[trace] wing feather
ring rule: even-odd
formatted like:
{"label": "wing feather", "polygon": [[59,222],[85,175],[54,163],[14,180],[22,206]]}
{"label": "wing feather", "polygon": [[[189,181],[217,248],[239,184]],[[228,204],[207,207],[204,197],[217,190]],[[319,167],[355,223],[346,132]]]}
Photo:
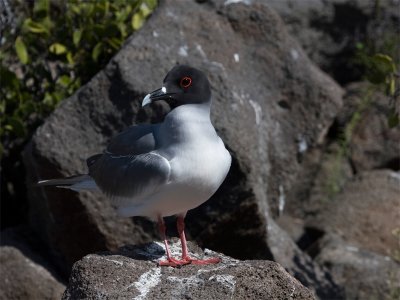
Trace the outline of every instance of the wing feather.
{"label": "wing feather", "polygon": [[93,178],[100,189],[111,198],[128,198],[133,199],[142,196],[151,194],[157,191],[160,186],[167,183],[169,179],[171,168],[167,159],[154,152],[156,145],[155,132],[157,129],[156,125],[140,125],[138,126],[132,126],[115,137],[102,155],[95,155],[88,159],[89,175]]}

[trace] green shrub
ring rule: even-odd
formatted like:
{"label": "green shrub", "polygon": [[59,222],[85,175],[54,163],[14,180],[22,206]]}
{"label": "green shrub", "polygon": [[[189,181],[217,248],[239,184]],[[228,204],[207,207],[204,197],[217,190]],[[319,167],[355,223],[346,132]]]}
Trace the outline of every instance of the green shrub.
{"label": "green shrub", "polygon": [[0,108],[0,136],[1,140],[0,151],[0,157],[14,145],[24,143],[34,130],[59,103],[63,99],[69,96],[101,69],[116,52],[131,33],[140,28],[157,4],[157,0],[120,0],[108,1],[104,0],[90,1],[61,1],[39,0],[34,1],[34,5],[30,7],[28,1],[21,0],[14,9],[18,11],[19,17],[16,32],[6,32],[0,51],[1,66],[0,71],[1,87],[0,92],[1,97]]}
{"label": "green shrub", "polygon": [[370,54],[371,50],[362,43],[358,43],[357,46],[358,50],[356,59],[365,69],[365,79],[369,81],[372,85],[373,89],[378,90],[383,90],[388,99],[388,105],[390,109],[390,112],[388,116],[388,123],[389,127],[394,127],[398,125],[400,120],[400,91],[398,82],[399,80],[399,74],[394,60],[391,56],[382,53]]}

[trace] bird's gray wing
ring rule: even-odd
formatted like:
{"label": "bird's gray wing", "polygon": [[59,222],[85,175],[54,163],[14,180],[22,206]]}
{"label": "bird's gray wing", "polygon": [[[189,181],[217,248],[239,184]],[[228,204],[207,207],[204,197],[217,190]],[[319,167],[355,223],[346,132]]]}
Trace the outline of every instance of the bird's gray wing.
{"label": "bird's gray wing", "polygon": [[87,161],[89,169],[89,174],[95,181],[98,187],[106,194],[111,197],[124,197],[133,198],[141,195],[154,193],[159,186],[168,182],[170,174],[170,165],[167,159],[154,152],[157,146],[155,135],[157,129],[157,125],[139,125],[130,127],[112,139],[109,145],[104,153],[90,157]]}

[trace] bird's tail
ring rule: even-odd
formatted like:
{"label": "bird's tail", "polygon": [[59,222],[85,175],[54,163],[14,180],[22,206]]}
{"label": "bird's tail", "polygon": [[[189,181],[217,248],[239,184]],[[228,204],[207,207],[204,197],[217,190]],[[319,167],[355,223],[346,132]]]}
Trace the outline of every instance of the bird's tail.
{"label": "bird's tail", "polygon": [[39,187],[46,186],[55,186],[61,188],[65,188],[70,189],[75,191],[88,190],[98,190],[98,188],[93,178],[86,174],[82,175],[77,175],[69,177],[57,179],[52,179],[39,181],[39,182],[35,185]]}

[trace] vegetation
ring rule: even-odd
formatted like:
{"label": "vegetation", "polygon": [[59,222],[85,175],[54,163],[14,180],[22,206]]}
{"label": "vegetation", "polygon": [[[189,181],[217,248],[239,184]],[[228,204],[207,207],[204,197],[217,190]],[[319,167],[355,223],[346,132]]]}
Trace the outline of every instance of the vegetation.
{"label": "vegetation", "polygon": [[[357,51],[354,61],[364,69],[364,77],[370,84],[363,93],[361,100],[350,119],[342,129],[336,141],[339,145],[334,154],[334,160],[332,165],[330,174],[325,185],[326,199],[332,199],[341,189],[345,171],[343,168],[343,161],[350,158],[350,145],[354,131],[362,117],[362,115],[374,102],[374,94],[377,92],[383,92],[386,96],[388,100],[387,104],[389,108],[389,112],[387,116],[388,126],[392,128],[399,125],[400,115],[400,99],[399,76],[396,65],[393,58],[386,53],[395,54],[392,41],[397,41],[392,36],[390,41],[382,44],[382,49],[371,43],[356,43]],[[375,53],[373,52],[380,49],[383,53]]]}
{"label": "vegetation", "polygon": [[1,180],[1,228],[18,224],[18,220],[27,213],[26,188],[24,181],[25,171],[21,157],[22,149],[35,130],[62,100],[70,96],[106,65],[109,60],[118,50],[130,34],[140,28],[157,4],[157,0],[98,0],[94,1],[76,0],[61,1],[53,0],[38,0],[32,1],[20,0],[2,1],[7,4],[12,3],[14,7],[5,7],[8,14],[8,24],[2,24],[0,47],[0,136]]}
{"label": "vegetation", "polygon": [[360,43],[356,45],[359,50],[357,54],[357,59],[365,68],[365,77],[372,85],[372,90],[382,90],[388,98],[388,105],[390,108],[390,112],[388,116],[388,125],[393,128],[399,124],[400,106],[399,108],[400,90],[397,83],[399,76],[396,65],[392,57],[386,54],[380,53],[369,55],[363,44]]}
{"label": "vegetation", "polygon": [[1,139],[0,154],[17,144],[24,143],[33,131],[54,108],[59,104],[61,100],[69,96],[103,67],[122,45],[129,34],[140,28],[157,4],[157,0],[134,0],[63,1],[35,0],[33,7],[28,4],[32,2],[20,0],[16,8],[19,12],[20,18],[15,29],[4,33],[4,38],[0,51],[1,100],[0,105],[0,135]]}

